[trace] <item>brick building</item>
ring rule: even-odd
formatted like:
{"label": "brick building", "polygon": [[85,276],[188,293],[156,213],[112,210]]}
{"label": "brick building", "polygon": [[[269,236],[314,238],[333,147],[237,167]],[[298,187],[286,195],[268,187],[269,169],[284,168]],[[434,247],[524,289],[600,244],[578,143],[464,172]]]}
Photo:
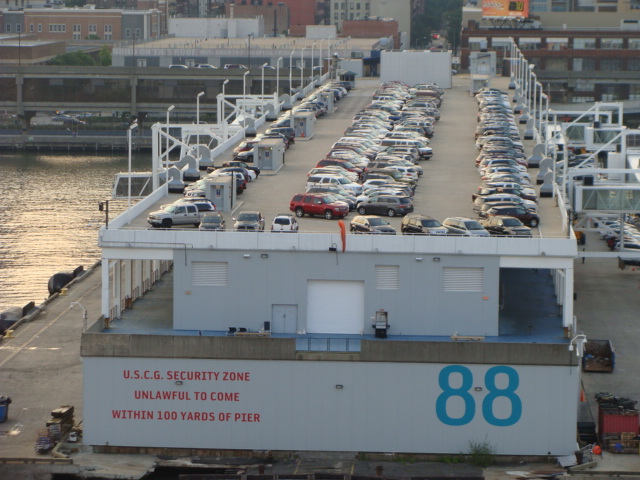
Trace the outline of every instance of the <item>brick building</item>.
{"label": "brick building", "polygon": [[498,71],[508,74],[509,62],[502,59],[510,57],[511,37],[533,67],[538,79],[543,85],[543,90],[551,95],[551,101],[561,103],[580,103],[602,101],[640,100],[640,29],[640,20],[628,20],[616,28],[542,28],[538,29],[480,28],[479,22],[469,21],[461,36],[461,69],[468,69],[470,53],[485,50],[498,52]]}
{"label": "brick building", "polygon": [[343,28],[342,32],[343,36],[355,38],[388,37],[393,37],[394,43],[393,48],[400,48],[400,43],[398,21],[394,19],[387,18],[383,19],[351,20],[343,21]]}

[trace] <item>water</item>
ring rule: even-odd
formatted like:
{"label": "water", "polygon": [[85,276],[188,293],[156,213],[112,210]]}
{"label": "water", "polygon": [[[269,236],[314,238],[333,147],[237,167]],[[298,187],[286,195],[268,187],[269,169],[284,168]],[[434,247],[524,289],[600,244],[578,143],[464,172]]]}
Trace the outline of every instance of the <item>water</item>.
{"label": "water", "polygon": [[[50,277],[59,271],[71,271],[81,265],[86,269],[100,259],[100,250],[97,245],[98,229],[104,224],[105,214],[97,209],[100,201],[109,200],[110,219],[126,209],[127,200],[110,200],[115,173],[128,171],[128,154],[89,154],[83,153],[49,154],[19,152],[15,153],[0,153],[0,313],[9,307],[23,306],[32,301],[39,305],[48,295],[47,283]],[[150,154],[132,156],[132,170],[149,171],[151,166]]]}

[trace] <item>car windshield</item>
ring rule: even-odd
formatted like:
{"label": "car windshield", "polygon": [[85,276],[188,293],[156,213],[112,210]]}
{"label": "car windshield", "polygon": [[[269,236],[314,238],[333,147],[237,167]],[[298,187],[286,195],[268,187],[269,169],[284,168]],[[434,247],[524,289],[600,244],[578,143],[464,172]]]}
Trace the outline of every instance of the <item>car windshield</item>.
{"label": "car windshield", "polygon": [[482,230],[484,227],[477,221],[473,220],[471,221],[467,221],[466,220],[465,225],[468,230]]}
{"label": "car windshield", "polygon": [[503,224],[506,226],[522,226],[522,222],[519,220],[515,218],[504,218],[503,220]]}
{"label": "car windshield", "polygon": [[258,221],[259,217],[257,213],[249,212],[243,212],[238,215],[237,220],[240,221]]}
{"label": "car windshield", "polygon": [[372,217],[368,219],[371,226],[376,226],[389,225],[387,224],[389,223],[382,218]]}
{"label": "car windshield", "polygon": [[213,215],[206,215],[206,216],[202,218],[202,223],[214,224],[218,224],[221,222],[221,218],[219,216]]}
{"label": "car windshield", "polygon": [[274,220],[274,224],[283,225],[289,225],[290,223],[290,219],[287,217],[276,217]]}
{"label": "car windshield", "polygon": [[439,227],[442,225],[437,220],[433,219],[429,220],[427,219],[423,219],[421,222],[422,226],[432,228]]}
{"label": "car windshield", "polygon": [[332,203],[339,201],[338,197],[332,194],[328,194],[330,195],[325,195],[322,199],[323,203],[327,204]]}
{"label": "car windshield", "polygon": [[174,213],[178,207],[177,205],[170,205],[164,208],[164,210],[165,212],[170,213]]}

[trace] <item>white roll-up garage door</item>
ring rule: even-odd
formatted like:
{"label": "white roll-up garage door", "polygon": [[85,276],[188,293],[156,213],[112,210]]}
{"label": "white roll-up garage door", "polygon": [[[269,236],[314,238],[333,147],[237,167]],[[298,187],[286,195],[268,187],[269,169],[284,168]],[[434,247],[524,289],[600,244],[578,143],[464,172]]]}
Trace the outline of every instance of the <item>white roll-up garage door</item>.
{"label": "white roll-up garage door", "polygon": [[311,333],[362,334],[364,327],[364,282],[358,281],[337,281],[309,280],[307,292],[307,325],[306,332]]}

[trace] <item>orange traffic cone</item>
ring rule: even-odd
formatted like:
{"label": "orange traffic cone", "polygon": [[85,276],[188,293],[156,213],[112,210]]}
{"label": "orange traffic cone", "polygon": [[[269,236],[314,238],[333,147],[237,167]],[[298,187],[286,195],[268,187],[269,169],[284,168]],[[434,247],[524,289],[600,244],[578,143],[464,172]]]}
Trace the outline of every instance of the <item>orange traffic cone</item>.
{"label": "orange traffic cone", "polygon": [[583,389],[581,389],[580,400],[580,402],[584,402],[586,401],[585,394],[585,393]]}

